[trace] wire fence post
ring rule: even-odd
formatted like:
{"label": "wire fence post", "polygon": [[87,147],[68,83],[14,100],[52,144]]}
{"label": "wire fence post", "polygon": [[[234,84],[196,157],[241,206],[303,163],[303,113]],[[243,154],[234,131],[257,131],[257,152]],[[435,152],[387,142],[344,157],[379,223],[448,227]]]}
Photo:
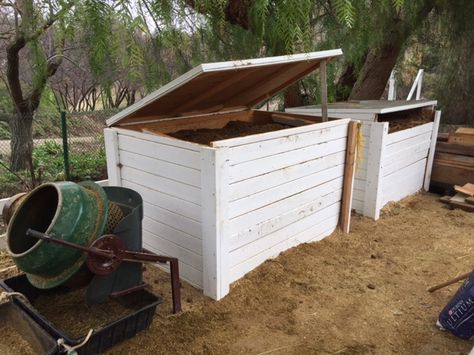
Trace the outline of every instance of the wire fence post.
{"label": "wire fence post", "polygon": [[68,138],[67,127],[66,112],[62,111],[61,114],[61,128],[62,132],[63,152],[64,168],[65,174],[65,178],[68,182],[70,179],[70,172],[69,159]]}

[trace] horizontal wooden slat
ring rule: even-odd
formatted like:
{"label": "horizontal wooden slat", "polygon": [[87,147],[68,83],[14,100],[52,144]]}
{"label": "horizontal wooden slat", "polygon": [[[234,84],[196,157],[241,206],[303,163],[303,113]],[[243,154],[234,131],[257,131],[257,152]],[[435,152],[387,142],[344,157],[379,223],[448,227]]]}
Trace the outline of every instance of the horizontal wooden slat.
{"label": "horizontal wooden slat", "polygon": [[229,278],[231,282],[238,279],[251,270],[252,270],[266,260],[276,256],[281,252],[299,244],[304,242],[320,240],[329,235],[336,229],[339,218],[339,212],[337,214],[326,219],[295,235],[291,236],[286,236],[283,241],[255,255],[241,263],[231,268]]}
{"label": "horizontal wooden slat", "polygon": [[314,145],[321,142],[326,142],[347,137],[347,125],[341,125],[329,128],[319,129],[313,131],[296,134],[292,134],[284,137],[252,143],[235,147],[229,149],[229,155],[230,165],[235,165],[240,163],[257,159],[268,156],[271,156],[288,151]]}
{"label": "horizontal wooden slat", "polygon": [[196,151],[184,149],[177,147],[162,144],[150,141],[138,139],[136,138],[119,134],[118,137],[119,145],[119,149],[147,156],[191,168],[200,170],[200,153]]}
{"label": "horizontal wooden slat", "polygon": [[[181,260],[178,260],[179,266],[180,275],[180,279],[182,279],[186,281],[192,285],[198,288],[202,288],[202,271],[198,270],[191,266],[185,263]],[[163,251],[156,247],[156,244],[152,245],[144,241],[144,247],[152,252],[160,255],[173,256]],[[155,265],[164,271],[169,272],[169,266],[162,264],[152,264],[152,268]]]}
{"label": "horizontal wooden slat", "polygon": [[140,132],[135,130],[115,127],[111,129],[113,129],[117,131],[119,135],[133,137],[141,140],[168,146],[173,147],[180,148],[188,150],[192,150],[198,152],[204,147],[196,143],[184,141],[168,136],[158,135],[151,133]]}
{"label": "horizontal wooden slat", "polygon": [[144,215],[149,217],[155,220],[165,224],[175,229],[182,231],[195,237],[196,238],[202,239],[201,223],[187,217],[174,213],[162,208],[149,203],[150,202],[144,202]]}
{"label": "horizontal wooden slat", "polygon": [[179,199],[156,191],[152,189],[127,180],[123,179],[122,184],[124,187],[128,187],[137,191],[142,196],[143,200],[149,203],[175,213],[194,220],[198,222],[201,220],[201,209],[199,205],[185,201]]}
{"label": "horizontal wooden slat", "polygon": [[431,142],[428,140],[419,143],[419,144],[409,147],[389,156],[385,156],[382,161],[382,171],[384,177],[391,174],[422,159],[426,159],[428,155],[428,152]]}
{"label": "horizontal wooden slat", "polygon": [[306,176],[272,188],[251,195],[229,203],[228,212],[229,218],[233,218],[240,215],[244,214],[288,197],[301,192],[320,185],[326,182],[343,176],[344,170],[344,165],[343,164]]}
{"label": "horizontal wooden slat", "polygon": [[382,184],[382,197],[383,205],[390,201],[397,201],[422,189],[427,159],[423,159],[390,175],[383,177]]}
{"label": "horizontal wooden slat", "polygon": [[431,133],[433,129],[433,122],[428,123],[411,128],[388,134],[386,140],[386,144],[389,145],[415,137],[423,134],[429,132]]}
{"label": "horizontal wooden slat", "polygon": [[153,247],[160,250],[166,254],[177,258],[183,262],[191,266],[197,270],[202,271],[202,256],[194,252],[184,248],[176,243],[171,242],[156,234],[152,231],[150,231],[143,227],[143,237],[144,243]]}
{"label": "horizontal wooden slat", "polygon": [[267,173],[300,163],[312,160],[328,155],[343,151],[345,151],[346,145],[346,138],[342,138],[336,140],[315,145],[282,153],[275,156],[271,156],[247,162],[230,167],[229,171],[230,179],[230,183],[232,183]]}
{"label": "horizontal wooden slat", "polygon": [[311,215],[328,207],[341,200],[342,190],[336,190],[319,197],[308,203],[284,213],[271,218],[248,228],[242,229],[236,234],[231,236],[229,240],[229,246],[230,250],[233,250],[276,231]]}
{"label": "horizontal wooden slat", "polygon": [[405,140],[394,143],[385,147],[384,153],[384,157],[389,156],[409,147],[412,146],[419,144],[420,142],[429,141],[431,140],[431,132],[427,132],[420,135],[409,138]]}
{"label": "horizontal wooden slat", "polygon": [[167,225],[153,219],[147,216],[143,218],[142,224],[143,228],[149,231],[154,234],[159,236],[168,241],[178,245],[185,249],[202,256],[202,240],[179,230],[173,228]]}
{"label": "horizontal wooden slat", "polygon": [[256,255],[269,249],[289,238],[329,218],[339,215],[340,207],[340,203],[337,202],[319,211],[286,226],[274,232],[261,237],[247,244],[235,249],[230,252],[229,256],[231,260],[231,267],[233,267]]}
{"label": "horizontal wooden slat", "polygon": [[122,179],[145,186],[163,194],[165,194],[178,199],[200,205],[201,203],[201,189],[196,187],[148,173],[135,168],[131,168],[127,166],[123,166],[121,170],[121,175]]}
{"label": "horizontal wooden slat", "polygon": [[230,220],[229,233],[231,235],[237,234],[241,231],[289,211],[318,199],[323,196],[335,191],[342,190],[342,177],[340,177],[316,187],[307,190],[259,209],[232,219]]}
{"label": "horizontal wooden slat", "polygon": [[125,151],[120,149],[119,154],[121,164],[127,166],[141,170],[149,173],[197,187],[200,187],[201,179],[201,172],[197,169],[190,168],[154,158],[146,157],[148,156]]}
{"label": "horizontal wooden slat", "polygon": [[229,199],[232,201],[243,197],[252,195],[258,192],[269,189],[276,186],[313,174],[329,168],[329,167],[339,165],[344,163],[345,156],[345,152],[340,152],[325,156],[309,161],[294,165],[262,175],[257,176],[246,180],[240,181],[229,186]]}
{"label": "horizontal wooden slat", "polygon": [[266,140],[270,140],[287,136],[292,135],[297,135],[301,133],[330,128],[340,126],[347,126],[350,120],[346,119],[337,120],[310,125],[298,127],[292,127],[292,128],[275,131],[260,134],[252,135],[224,140],[218,141],[212,143],[213,147],[221,147],[219,146],[234,147],[244,145],[257,142],[262,142]]}

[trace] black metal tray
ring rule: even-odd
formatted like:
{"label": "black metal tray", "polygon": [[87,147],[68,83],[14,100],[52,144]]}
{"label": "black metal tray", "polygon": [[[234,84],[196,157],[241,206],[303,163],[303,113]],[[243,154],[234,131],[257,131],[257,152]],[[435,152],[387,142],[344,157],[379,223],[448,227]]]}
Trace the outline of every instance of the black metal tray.
{"label": "black metal tray", "polygon": [[[33,351],[37,354],[52,355],[57,353],[57,343],[52,337],[23,310],[19,306],[12,302],[8,302],[0,304],[0,324],[11,327],[22,336],[22,337],[30,346]],[[0,354],[2,350],[0,346]]]}
{"label": "black metal tray", "polygon": [[[146,303],[145,306],[95,331],[85,345],[77,350],[78,354],[98,354],[119,343],[134,336],[139,332],[149,327],[151,323],[155,313],[156,306],[162,302],[162,298],[153,294],[146,290],[141,290],[121,297],[121,299],[126,299],[127,303],[137,301]],[[85,335],[79,338],[70,338],[63,330],[59,329],[28,303],[18,298],[14,298],[16,303],[55,339],[63,338],[67,344],[73,346],[79,344],[85,339]],[[0,285],[8,291],[13,291],[22,293],[30,302],[36,299],[40,295],[44,293],[51,293],[51,290],[44,290],[38,289],[30,284],[25,275],[21,275],[0,281]]]}

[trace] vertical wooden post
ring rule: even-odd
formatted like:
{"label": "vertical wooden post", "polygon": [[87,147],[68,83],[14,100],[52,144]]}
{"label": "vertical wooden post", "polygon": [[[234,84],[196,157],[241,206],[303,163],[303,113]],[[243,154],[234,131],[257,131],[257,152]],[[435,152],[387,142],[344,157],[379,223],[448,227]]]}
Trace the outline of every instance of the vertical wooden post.
{"label": "vertical wooden post", "polygon": [[227,196],[228,186],[228,163],[227,154],[228,148],[224,147],[220,147],[216,149],[210,148],[206,148],[201,151],[201,187],[202,201],[201,222],[202,226],[203,288],[204,294],[218,301],[229,292],[228,271],[229,273],[227,240],[228,236],[227,229],[227,210],[228,200]]}
{"label": "vertical wooden post", "polygon": [[118,139],[118,134],[116,130],[109,128],[104,128],[104,135],[105,147],[107,159],[107,164],[108,186],[122,186],[121,175],[121,167],[119,154]]}
{"label": "vertical wooden post", "polygon": [[67,129],[67,125],[66,112],[62,111],[61,114],[62,139],[63,145],[63,157],[65,176],[66,181],[70,181],[70,174],[69,155],[68,136]]}
{"label": "vertical wooden post", "polygon": [[357,121],[350,121],[348,127],[348,134],[346,148],[346,153],[344,170],[343,185],[342,202],[341,206],[340,227],[344,233],[349,233],[352,202],[353,188],[355,168],[356,152],[360,123]]}
{"label": "vertical wooden post", "polygon": [[321,101],[322,117],[322,121],[324,122],[328,121],[328,107],[327,86],[327,71],[326,60],[322,60],[320,64],[320,70],[321,92]]}
{"label": "vertical wooden post", "polygon": [[433,125],[433,130],[432,130],[430,146],[427,160],[424,179],[424,183],[423,187],[425,191],[429,190],[431,178],[432,171],[432,167],[434,159],[436,145],[441,114],[441,111],[436,111],[434,120]]}
{"label": "vertical wooden post", "polygon": [[367,157],[368,161],[367,166],[367,172],[365,192],[364,203],[364,216],[366,216],[377,220],[380,215],[380,210],[382,206],[383,190],[382,182],[383,178],[383,159],[389,123],[387,122],[371,122],[370,135],[368,143],[368,148]]}

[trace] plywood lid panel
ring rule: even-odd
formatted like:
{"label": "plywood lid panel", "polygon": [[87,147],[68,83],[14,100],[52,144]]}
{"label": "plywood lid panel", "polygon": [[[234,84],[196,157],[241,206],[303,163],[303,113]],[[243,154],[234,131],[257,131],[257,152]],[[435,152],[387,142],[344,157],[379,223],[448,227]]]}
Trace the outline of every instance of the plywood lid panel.
{"label": "plywood lid panel", "polygon": [[108,126],[147,120],[181,116],[191,114],[238,110],[250,108],[273,96],[283,89],[302,78],[319,67],[319,63],[323,60],[330,60],[343,54],[340,49],[283,56],[214,63],[201,64],[127,108],[107,120]]}

